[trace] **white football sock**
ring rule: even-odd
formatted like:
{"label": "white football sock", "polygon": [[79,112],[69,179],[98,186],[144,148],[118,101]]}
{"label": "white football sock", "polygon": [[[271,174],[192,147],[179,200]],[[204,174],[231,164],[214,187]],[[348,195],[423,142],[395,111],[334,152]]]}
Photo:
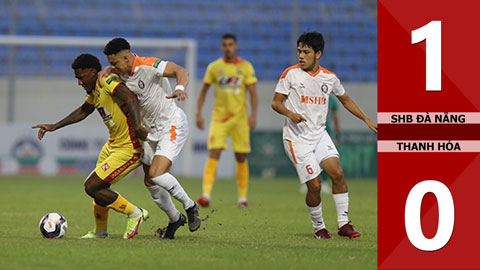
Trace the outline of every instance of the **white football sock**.
{"label": "white football sock", "polygon": [[152,177],[152,181],[156,183],[158,185],[162,187],[167,191],[176,199],[182,203],[185,209],[192,208],[190,207],[194,206],[194,201],[190,199],[180,184],[174,176],[169,173],[165,173],[161,175],[153,178]]}
{"label": "white football sock", "polygon": [[211,199],[211,195],[209,194],[204,194],[202,195],[205,199],[210,200]]}
{"label": "white football sock", "polygon": [[136,207],[134,211],[131,215],[128,215],[129,218],[136,217],[140,215],[141,213],[141,211],[139,207]]}
{"label": "white football sock", "polygon": [[320,203],[318,206],[312,207],[307,206],[309,212],[312,220],[312,224],[315,230],[316,231],[325,228],[325,226],[322,214],[322,204],[320,201]]}
{"label": "white football sock", "polygon": [[157,185],[154,186],[147,187],[147,188],[150,192],[153,200],[161,210],[162,210],[166,213],[169,218],[169,222],[172,223],[177,222],[180,216],[180,213],[176,208],[171,198],[169,193],[166,190],[161,187]]}
{"label": "white football sock", "polygon": [[335,194],[333,194],[333,199],[334,199],[337,211],[337,215],[338,225],[339,228],[348,223],[349,221],[348,214],[348,210],[349,202],[348,191],[347,193]]}

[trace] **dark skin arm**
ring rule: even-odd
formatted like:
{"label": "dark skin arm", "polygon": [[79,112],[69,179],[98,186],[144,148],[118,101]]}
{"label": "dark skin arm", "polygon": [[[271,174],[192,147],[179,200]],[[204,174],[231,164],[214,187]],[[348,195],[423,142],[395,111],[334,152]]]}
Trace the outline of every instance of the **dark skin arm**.
{"label": "dark skin arm", "polygon": [[136,137],[142,140],[146,140],[148,132],[141,124],[140,111],[140,107],[137,99],[134,93],[132,92],[123,84],[119,84],[115,90],[114,95],[123,101],[126,106],[128,112],[131,120],[134,127]]}
{"label": "dark skin arm", "polygon": [[65,118],[54,124],[41,124],[31,127],[34,128],[39,128],[38,135],[38,140],[42,140],[46,132],[52,132],[58,129],[71,124],[76,123],[84,119],[93,112],[95,108],[92,104],[84,103]]}
{"label": "dark skin arm", "polygon": [[201,130],[205,129],[204,128],[204,119],[202,115],[202,110],[205,100],[206,95],[210,86],[210,84],[208,84],[204,83],[202,87],[199,95],[197,101],[197,102],[196,123],[198,128]]}
{"label": "dark skin arm", "polygon": [[251,114],[249,118],[249,122],[250,130],[252,130],[255,128],[256,124],[257,114],[258,102],[258,98],[256,84],[251,84],[246,87],[246,89],[250,94]]}

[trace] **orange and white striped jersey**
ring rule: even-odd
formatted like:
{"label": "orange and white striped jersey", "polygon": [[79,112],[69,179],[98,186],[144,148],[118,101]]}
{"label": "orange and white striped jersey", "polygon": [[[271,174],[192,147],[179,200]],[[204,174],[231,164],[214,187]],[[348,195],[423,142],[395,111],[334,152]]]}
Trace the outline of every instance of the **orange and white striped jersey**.
{"label": "orange and white striped jersey", "polygon": [[332,92],[337,96],[341,96],[345,94],[344,88],[335,74],[322,67],[314,74],[302,70],[299,65],[295,65],[288,68],[283,72],[275,89],[276,92],[287,96],[285,103],[286,108],[291,111],[302,115],[307,121],[295,124],[286,116],[283,129],[283,139],[289,140],[294,142],[298,141],[308,143],[314,143],[319,139],[324,131],[327,118],[329,97]]}
{"label": "orange and white striped jersey", "polygon": [[203,81],[206,84],[210,84],[215,83],[215,103],[212,118],[215,121],[225,121],[234,117],[240,117],[243,115],[247,114],[246,90],[246,86],[256,83],[257,79],[255,75],[254,69],[251,63],[241,58],[237,57],[233,63],[227,62],[222,58],[219,59],[209,64],[205,73]]}
{"label": "orange and white striped jersey", "polygon": [[176,111],[177,106],[174,100],[165,98],[173,93],[168,78],[162,76],[168,62],[155,57],[141,57],[136,54],[134,65],[130,74],[126,74],[121,77],[124,81],[126,85],[138,98],[141,108],[142,121],[145,126],[151,133],[155,134],[165,128],[169,128],[169,121]]}

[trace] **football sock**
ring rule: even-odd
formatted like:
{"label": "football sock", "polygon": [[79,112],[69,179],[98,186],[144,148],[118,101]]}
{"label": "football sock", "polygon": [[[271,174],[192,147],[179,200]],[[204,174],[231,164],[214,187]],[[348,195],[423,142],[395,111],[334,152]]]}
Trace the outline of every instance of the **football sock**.
{"label": "football sock", "polygon": [[182,203],[185,209],[191,208],[195,203],[188,196],[178,181],[174,176],[169,173],[165,173],[161,175],[153,178],[152,177],[152,181],[158,185],[166,190],[171,195],[176,199]]}
{"label": "football sock", "polygon": [[135,207],[135,209],[133,213],[127,216],[130,218],[139,216],[142,212],[141,211],[139,207]]}
{"label": "football sock", "polygon": [[169,218],[170,223],[177,222],[180,215],[180,212],[176,209],[175,205],[174,205],[169,193],[164,189],[161,187],[157,185],[153,186],[147,187],[151,194],[152,199],[156,203],[158,207],[166,213]]}
{"label": "football sock", "polygon": [[126,214],[130,216],[131,215],[137,210],[137,207],[129,202],[122,196],[119,193],[118,196],[116,200],[106,207],[111,208],[118,212]]}
{"label": "football sock", "polygon": [[93,200],[93,210],[96,227],[95,225],[95,231],[99,234],[106,233],[107,231],[108,220],[109,214],[109,209],[108,207],[104,207],[97,204]]}
{"label": "football sock", "polygon": [[236,172],[237,176],[238,196],[239,200],[244,198],[246,202],[248,186],[249,178],[249,174],[248,161],[246,160],[243,162],[236,162],[236,166],[237,168]]}
{"label": "football sock", "polygon": [[347,193],[335,194],[333,194],[333,199],[334,199],[337,211],[338,226],[339,228],[349,222],[348,213],[348,206],[349,202],[348,191]]}
{"label": "football sock", "polygon": [[320,201],[320,204],[318,206],[312,207],[307,206],[309,212],[312,220],[312,224],[316,232],[316,230],[319,230],[325,228],[325,226],[322,214],[322,204]]}
{"label": "football sock", "polygon": [[[207,160],[204,171],[203,178],[203,182],[202,189],[204,197],[206,196],[204,195],[210,195],[215,181],[216,173],[218,164],[218,160],[209,157]],[[206,198],[209,199],[211,198]]]}

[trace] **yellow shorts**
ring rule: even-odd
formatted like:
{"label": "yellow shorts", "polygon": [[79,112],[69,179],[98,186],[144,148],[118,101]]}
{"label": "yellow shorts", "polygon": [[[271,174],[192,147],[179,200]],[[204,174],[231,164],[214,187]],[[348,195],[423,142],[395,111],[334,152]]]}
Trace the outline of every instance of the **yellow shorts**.
{"label": "yellow shorts", "polygon": [[95,171],[98,176],[105,182],[113,184],[117,182],[132,171],[141,165],[140,159],[141,153],[141,148],[134,149],[125,147],[126,148],[113,148],[106,142],[99,155],[96,166]]}
{"label": "yellow shorts", "polygon": [[223,122],[219,121],[212,120],[210,126],[207,147],[209,150],[214,149],[220,149],[227,150],[227,137],[231,136],[233,152],[238,153],[250,153],[251,150],[250,145],[250,131],[249,126],[248,119],[247,115],[237,118],[233,118]]}

